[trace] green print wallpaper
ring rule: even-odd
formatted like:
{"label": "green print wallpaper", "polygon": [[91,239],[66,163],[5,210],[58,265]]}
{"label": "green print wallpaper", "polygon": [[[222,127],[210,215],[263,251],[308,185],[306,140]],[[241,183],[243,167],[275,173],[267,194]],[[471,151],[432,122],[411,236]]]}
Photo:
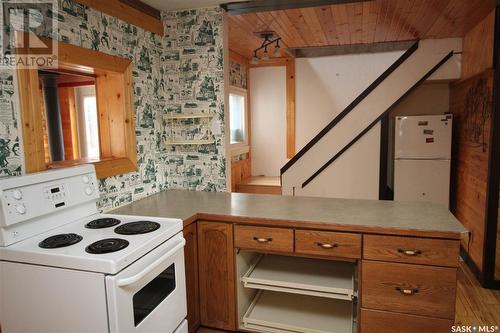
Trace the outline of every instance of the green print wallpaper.
{"label": "green print wallpaper", "polygon": [[230,59],[229,64],[229,77],[230,85],[233,86],[244,89],[247,89],[247,67],[244,65]]}
{"label": "green print wallpaper", "polygon": [[[105,211],[169,188],[179,188],[203,191],[226,191],[225,131],[224,118],[223,38],[222,34],[223,20],[222,10],[213,8],[162,13],[165,29],[165,36],[159,36],[69,0],[59,0],[59,32],[57,36],[48,36],[68,43],[131,59],[133,63],[134,99],[138,160],[138,171],[104,179],[99,182],[101,197],[98,207]],[[0,103],[2,107],[0,117],[0,176],[13,176],[21,174],[23,165],[21,132],[19,128],[19,114],[13,82],[13,71],[1,70],[0,75]],[[188,137],[203,135],[213,143],[205,145],[166,145],[165,141],[172,130],[170,123],[164,120],[164,114],[209,113],[214,116],[207,120],[189,119],[178,125],[178,131]]]}

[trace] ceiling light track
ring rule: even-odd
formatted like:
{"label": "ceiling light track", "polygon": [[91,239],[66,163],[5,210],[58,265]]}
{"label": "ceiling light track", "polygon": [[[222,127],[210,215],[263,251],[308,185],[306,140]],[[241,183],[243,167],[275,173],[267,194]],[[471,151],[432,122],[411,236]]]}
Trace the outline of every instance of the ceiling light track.
{"label": "ceiling light track", "polygon": [[[281,57],[281,49],[280,45],[281,37],[277,37],[274,32],[262,32],[257,34],[264,40],[259,48],[254,49],[254,55],[251,61],[251,65],[255,65],[259,64],[260,60],[266,61],[270,59],[268,51],[268,48],[274,46],[273,57]],[[264,50],[263,54],[261,58],[258,57],[258,51]]]}

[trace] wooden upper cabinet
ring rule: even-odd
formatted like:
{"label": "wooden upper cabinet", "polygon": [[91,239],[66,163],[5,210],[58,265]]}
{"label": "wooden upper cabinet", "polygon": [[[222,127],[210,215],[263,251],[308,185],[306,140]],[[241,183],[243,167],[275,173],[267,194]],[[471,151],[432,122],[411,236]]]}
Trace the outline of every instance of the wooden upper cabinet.
{"label": "wooden upper cabinet", "polygon": [[235,289],[235,270],[233,240],[233,226],[229,223],[208,222],[198,221],[198,236],[199,283],[200,293],[200,308],[201,324],[208,327],[233,331],[236,330]]}
{"label": "wooden upper cabinet", "polygon": [[194,333],[200,325],[200,312],[199,303],[200,299],[199,292],[198,256],[197,235],[197,224],[194,223],[184,228],[183,233],[186,243],[184,250],[185,261],[186,281],[187,309],[188,333]]}

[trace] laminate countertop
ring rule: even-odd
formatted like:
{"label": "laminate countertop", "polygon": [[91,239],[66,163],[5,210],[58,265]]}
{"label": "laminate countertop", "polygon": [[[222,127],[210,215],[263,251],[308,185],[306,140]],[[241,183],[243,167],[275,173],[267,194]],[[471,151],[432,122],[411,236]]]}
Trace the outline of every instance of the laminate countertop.
{"label": "laminate countertop", "polygon": [[166,190],[117,209],[111,213],[118,214],[178,218],[184,220],[184,227],[197,220],[219,221],[261,225],[294,227],[298,228],[391,234],[411,236],[461,239],[468,232],[447,209],[439,205],[428,203],[386,201],[372,200],[342,199],[233,193],[200,192],[181,190]]}

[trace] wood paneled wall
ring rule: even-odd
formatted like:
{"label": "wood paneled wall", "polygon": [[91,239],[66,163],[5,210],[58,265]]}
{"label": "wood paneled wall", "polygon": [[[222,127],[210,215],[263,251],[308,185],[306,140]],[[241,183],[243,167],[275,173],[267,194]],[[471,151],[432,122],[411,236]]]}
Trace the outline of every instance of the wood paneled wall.
{"label": "wood paneled wall", "polygon": [[486,215],[486,195],[487,191],[490,136],[493,90],[493,49],[494,19],[495,15],[493,11],[465,35],[463,48],[462,65],[462,79],[458,82],[451,85],[450,100],[450,111],[455,115],[454,162],[454,180],[456,187],[452,197],[452,204],[454,214],[471,233],[471,238],[463,241],[463,247],[478,270],[482,273],[484,260],[483,255],[485,235]]}
{"label": "wood paneled wall", "polygon": [[462,79],[465,79],[480,73],[485,70],[493,67],[494,28],[495,16],[495,11],[493,11],[484,19],[470,31],[466,34],[463,40],[462,69]]}
{"label": "wood paneled wall", "polygon": [[248,159],[236,161],[231,163],[231,192],[235,192],[236,190],[237,185],[242,183],[242,181],[243,181],[251,176],[251,165],[249,157]]}
{"label": "wood paneled wall", "polygon": [[76,120],[75,90],[73,87],[59,87],[58,89],[60,109],[63,132],[65,155],[65,160],[74,160],[79,158],[78,136]]}
{"label": "wood paneled wall", "polygon": [[456,178],[456,190],[453,197],[456,201],[454,214],[459,220],[472,234],[469,240],[464,240],[463,246],[476,266],[481,270],[483,265],[483,253],[485,234],[484,234],[486,219],[486,198],[488,178],[489,144],[492,105],[493,71],[489,69],[480,74],[452,85],[450,95],[450,108],[455,117],[455,135],[456,155],[454,159],[454,163]]}

